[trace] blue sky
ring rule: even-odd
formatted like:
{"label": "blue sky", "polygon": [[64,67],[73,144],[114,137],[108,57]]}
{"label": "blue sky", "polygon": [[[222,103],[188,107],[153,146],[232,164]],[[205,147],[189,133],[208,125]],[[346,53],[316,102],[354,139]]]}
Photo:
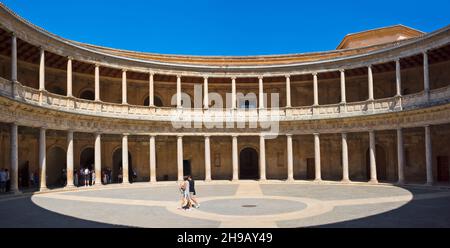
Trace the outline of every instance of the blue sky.
{"label": "blue sky", "polygon": [[65,38],[87,43],[129,50],[170,54],[207,55],[256,55],[297,53],[334,50],[346,34],[396,24],[403,24],[426,32],[430,32],[450,24],[450,1],[414,1],[379,0],[359,1],[294,1],[278,0],[274,1],[216,0],[189,0],[169,1],[133,0],[124,1],[114,0],[79,0],[75,1],[49,0],[0,0],[7,6],[24,18],[49,31]]}

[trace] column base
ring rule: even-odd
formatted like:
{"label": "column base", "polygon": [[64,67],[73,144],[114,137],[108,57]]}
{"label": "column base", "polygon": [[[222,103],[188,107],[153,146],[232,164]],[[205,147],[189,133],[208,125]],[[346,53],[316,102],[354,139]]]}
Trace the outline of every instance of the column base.
{"label": "column base", "polygon": [[13,190],[12,188],[9,193],[13,195],[20,195],[24,193],[22,192],[18,189]]}
{"label": "column base", "polygon": [[208,182],[206,183],[212,182],[212,179],[205,179],[204,182]]}
{"label": "column base", "polygon": [[151,184],[156,184],[157,182],[157,180],[156,179],[152,179],[148,182]]}
{"label": "column base", "polygon": [[73,189],[78,188],[74,185],[68,185],[63,188],[65,189]]}
{"label": "column base", "polygon": [[240,180],[238,179],[233,179],[230,181],[234,182],[238,182]]}
{"label": "column base", "polygon": [[294,178],[289,178],[285,181],[288,182],[294,182],[295,181]]}
{"label": "column base", "polygon": [[374,184],[378,184],[379,183],[377,179],[371,179],[368,183]]}
{"label": "column base", "polygon": [[312,181],[315,183],[321,183],[322,181],[322,179],[316,179]]}
{"label": "column base", "polygon": [[398,185],[404,185],[405,183],[405,181],[404,180],[400,180],[395,183]]}
{"label": "column base", "polygon": [[434,184],[434,182],[427,182],[426,181],[425,186],[433,186]]}
{"label": "column base", "polygon": [[346,184],[351,183],[351,180],[349,179],[343,179],[339,182]]}
{"label": "column base", "polygon": [[40,187],[39,190],[39,192],[46,192],[51,191],[46,187]]}

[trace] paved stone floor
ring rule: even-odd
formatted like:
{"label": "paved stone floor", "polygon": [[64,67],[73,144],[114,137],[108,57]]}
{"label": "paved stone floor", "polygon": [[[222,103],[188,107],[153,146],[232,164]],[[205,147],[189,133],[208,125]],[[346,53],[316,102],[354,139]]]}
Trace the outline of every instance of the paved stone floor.
{"label": "paved stone floor", "polygon": [[182,227],[204,227],[208,228],[223,227],[446,227],[450,227],[450,190],[427,187],[399,187],[386,185],[314,183],[293,183],[270,181],[264,183],[249,181],[236,183],[219,181],[211,183],[197,182],[198,199],[201,203],[201,208],[188,211],[178,209],[180,194],[175,183],[159,183],[155,184],[139,183],[128,186],[114,186],[80,189],[69,191],[52,191],[42,194],[28,195],[12,198],[0,198],[0,227],[75,227],[79,228],[90,227],[154,227],[159,228]]}

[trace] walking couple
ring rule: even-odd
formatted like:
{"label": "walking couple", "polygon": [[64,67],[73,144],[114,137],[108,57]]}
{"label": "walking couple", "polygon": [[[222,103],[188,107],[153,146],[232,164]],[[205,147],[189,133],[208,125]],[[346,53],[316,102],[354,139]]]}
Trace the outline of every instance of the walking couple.
{"label": "walking couple", "polygon": [[192,176],[185,176],[183,181],[180,185],[180,189],[182,196],[181,204],[181,208],[185,210],[189,210],[192,208],[190,207],[198,208],[201,206],[200,205],[195,197],[196,193],[195,188],[195,182],[192,178]]}

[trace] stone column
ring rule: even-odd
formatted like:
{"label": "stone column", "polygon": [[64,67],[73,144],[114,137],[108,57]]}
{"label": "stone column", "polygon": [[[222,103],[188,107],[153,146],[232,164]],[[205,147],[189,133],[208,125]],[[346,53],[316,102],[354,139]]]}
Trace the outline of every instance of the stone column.
{"label": "stone column", "polygon": [[292,134],[287,134],[287,168],[288,176],[287,180],[290,181],[294,181],[293,164],[293,149]]}
{"label": "stone column", "polygon": [[100,68],[98,64],[96,64],[95,67],[95,101],[100,101]]}
{"label": "stone column", "polygon": [[184,174],[183,167],[183,136],[177,136],[177,169],[178,181],[183,181]]}
{"label": "stone column", "polygon": [[179,75],[177,75],[177,93],[176,97],[177,103],[177,108],[181,108],[182,107],[181,102],[182,102],[181,99],[181,76]]}
{"label": "stone column", "polygon": [[156,182],[156,137],[154,136],[150,136],[150,158],[150,182]]}
{"label": "stone column", "polygon": [[263,79],[263,78],[261,75],[259,78],[258,76],[259,82],[259,109],[261,109],[265,108],[264,97]]}
{"label": "stone column", "polygon": [[232,109],[236,109],[237,104],[236,89],[236,77],[232,77]]}
{"label": "stone column", "polygon": [[429,80],[429,69],[428,54],[426,50],[424,53],[423,51],[423,62],[424,80],[424,92],[427,94],[429,94],[430,89]]}
{"label": "stone column", "polygon": [[205,181],[211,181],[211,159],[210,142],[210,138],[209,136],[205,136]]}
{"label": "stone column", "polygon": [[44,89],[45,91],[45,51],[42,47],[40,50],[40,60],[39,77],[39,90],[43,91]]}
{"label": "stone column", "polygon": [[46,129],[42,128],[40,129],[39,146],[39,159],[40,179],[40,191],[47,190],[46,179]]}
{"label": "stone column", "polygon": [[396,62],[396,96],[400,96],[402,95],[401,90],[401,68],[400,59],[397,59]]}
{"label": "stone column", "polygon": [[373,101],[374,100],[373,83],[373,78],[372,65],[368,66],[368,99],[369,101]]}
{"label": "stone column", "polygon": [[70,57],[68,57],[67,64],[67,95],[68,97],[72,97],[72,58]]}
{"label": "stone column", "polygon": [[341,69],[343,70],[340,70],[340,75],[341,91],[341,103],[346,103],[346,87],[345,70]]}
{"label": "stone column", "polygon": [[433,176],[432,159],[432,149],[431,134],[431,130],[429,125],[425,126],[425,136],[426,156],[426,165],[427,185],[432,185],[434,182]]}
{"label": "stone column", "polygon": [[369,132],[370,148],[369,147],[370,165],[370,182],[373,183],[378,183],[377,177],[376,158],[376,148],[375,133],[373,130]]}
{"label": "stone column", "polygon": [[96,174],[95,181],[95,185],[99,186],[100,184],[101,186],[101,135],[100,133],[96,133],[95,136],[95,176]]}
{"label": "stone column", "polygon": [[262,181],[266,180],[266,162],[265,145],[265,139],[264,135],[260,135],[260,180]]}
{"label": "stone column", "polygon": [[208,93],[209,95],[208,84],[208,78],[206,75],[204,78],[204,109],[208,109],[209,107],[209,97]]}
{"label": "stone column", "polygon": [[404,148],[403,135],[402,128],[398,128],[397,131],[397,146],[398,166],[398,184],[404,184],[405,180],[404,173]]}
{"label": "stone column", "polygon": [[342,182],[350,182],[349,173],[348,154],[347,134],[348,133],[342,133],[342,163],[343,173]]}
{"label": "stone column", "polygon": [[152,71],[149,75],[149,105],[150,107],[154,107],[154,74]]}
{"label": "stone column", "polygon": [[122,73],[122,104],[127,104],[127,70],[123,70]]}
{"label": "stone column", "polygon": [[73,147],[74,141],[73,142],[74,136],[74,132],[70,129],[67,133],[67,149],[66,164],[67,182],[66,187],[69,188],[74,186],[74,181],[73,177],[74,169],[74,145]]}
{"label": "stone column", "polygon": [[11,39],[11,75],[11,79],[13,83],[17,82],[18,78],[17,77],[17,39],[15,34],[13,32]]}
{"label": "stone column", "polygon": [[314,133],[314,137],[315,163],[315,181],[319,182],[322,180],[321,175],[321,162],[320,143],[320,134],[318,133]]}
{"label": "stone column", "polygon": [[290,79],[290,75],[286,75],[286,108],[288,108],[292,107],[291,102],[291,88]]}
{"label": "stone column", "polygon": [[238,142],[237,137],[239,136],[233,135],[232,138],[232,166],[233,170],[232,179],[234,181],[238,181],[239,179],[238,159]]}
{"label": "stone column", "polygon": [[20,192],[19,191],[18,186],[18,127],[16,123],[12,123],[11,125],[10,144],[10,153],[11,171],[10,175],[11,185],[11,192],[16,193]]}
{"label": "stone column", "polygon": [[129,164],[128,157],[129,159],[128,152],[128,134],[123,134],[122,139],[122,170],[123,180],[123,184],[129,184],[129,174],[128,172],[129,168]]}
{"label": "stone column", "polygon": [[318,106],[319,105],[318,92],[318,77],[317,73],[313,73],[313,84],[314,100],[314,106]]}

